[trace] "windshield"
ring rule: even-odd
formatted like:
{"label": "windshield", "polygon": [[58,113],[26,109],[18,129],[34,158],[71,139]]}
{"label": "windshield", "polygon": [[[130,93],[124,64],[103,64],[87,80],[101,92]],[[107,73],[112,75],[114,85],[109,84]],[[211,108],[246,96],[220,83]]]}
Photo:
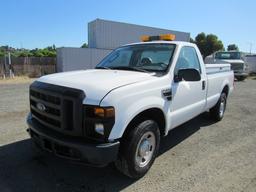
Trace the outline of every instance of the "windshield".
{"label": "windshield", "polygon": [[215,59],[241,59],[241,55],[240,52],[217,52],[215,55]]}
{"label": "windshield", "polygon": [[171,61],[174,52],[175,46],[174,44],[143,44],[139,45],[134,45],[122,47],[115,50],[101,61],[95,68],[111,69],[132,70],[146,72],[162,72],[166,71]]}

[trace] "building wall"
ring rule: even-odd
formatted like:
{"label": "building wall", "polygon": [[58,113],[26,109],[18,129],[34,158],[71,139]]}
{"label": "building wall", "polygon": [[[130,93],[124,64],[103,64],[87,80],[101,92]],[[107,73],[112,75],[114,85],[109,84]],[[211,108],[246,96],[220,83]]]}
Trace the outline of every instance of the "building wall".
{"label": "building wall", "polygon": [[248,66],[248,72],[251,73],[256,73],[256,55],[246,55],[244,58],[244,59]]}
{"label": "building wall", "polygon": [[61,72],[68,71],[84,69],[91,69],[95,67],[107,54],[111,52],[111,50],[100,49],[88,48],[58,48],[57,51],[57,72]]}
{"label": "building wall", "polygon": [[96,19],[88,24],[88,44],[90,48],[113,49],[122,45],[136,42],[140,41],[140,36],[145,35],[155,35],[171,33],[176,35],[176,40],[183,41],[190,41],[190,33],[176,31],[164,29],[150,27],[137,25],[118,22],[99,19]]}
{"label": "building wall", "polygon": [[155,35],[171,33],[176,35],[176,40],[185,41],[189,41],[190,37],[189,33],[175,31],[150,27],[142,26],[137,25],[97,19],[88,24],[88,44],[89,48],[61,48],[57,49],[57,72],[61,72],[74,70],[94,68],[104,57],[114,49],[120,46],[125,44],[132,43],[140,41],[140,35]]}

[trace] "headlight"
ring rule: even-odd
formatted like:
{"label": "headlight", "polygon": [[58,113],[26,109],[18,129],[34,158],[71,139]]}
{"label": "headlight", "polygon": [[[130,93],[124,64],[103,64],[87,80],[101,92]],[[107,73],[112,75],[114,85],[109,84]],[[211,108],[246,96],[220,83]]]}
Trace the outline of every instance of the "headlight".
{"label": "headlight", "polygon": [[104,125],[101,123],[95,123],[95,132],[96,132],[101,135],[104,135]]}
{"label": "headlight", "polygon": [[114,124],[115,120],[115,111],[114,107],[102,107],[89,105],[85,105],[84,107],[83,118],[83,125],[84,135],[92,139],[103,141],[107,141],[108,138]]}

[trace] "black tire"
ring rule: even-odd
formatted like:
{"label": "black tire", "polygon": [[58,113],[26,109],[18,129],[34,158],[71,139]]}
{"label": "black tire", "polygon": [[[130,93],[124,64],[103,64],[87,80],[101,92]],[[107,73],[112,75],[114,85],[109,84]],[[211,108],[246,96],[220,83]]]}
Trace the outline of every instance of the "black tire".
{"label": "black tire", "polygon": [[211,117],[215,120],[218,121],[222,120],[223,116],[224,118],[225,108],[226,110],[227,97],[226,93],[222,92],[220,97],[216,105],[212,108],[210,110]]}
{"label": "black tire", "polygon": [[236,77],[237,81],[243,81],[247,78],[244,76],[238,76]]}
{"label": "black tire", "polygon": [[[130,131],[126,134],[121,142],[119,157],[117,161],[115,163],[116,168],[121,172],[127,176],[131,178],[137,179],[140,178],[145,175],[152,165],[155,159],[159,149],[160,137],[160,133],[158,125],[155,121],[151,120],[144,120],[132,127],[131,127]],[[142,151],[143,147],[139,147],[139,146],[143,146],[144,143],[146,143],[147,138],[143,139],[148,133],[149,137],[151,140],[155,139],[155,147],[148,145],[147,144],[147,148],[151,154],[151,158],[147,162],[147,164],[144,160],[145,165],[141,167],[138,163],[138,158],[142,158],[142,164],[143,162],[143,158],[138,156],[139,152],[144,153],[140,151]],[[140,150],[137,149],[142,149]]]}

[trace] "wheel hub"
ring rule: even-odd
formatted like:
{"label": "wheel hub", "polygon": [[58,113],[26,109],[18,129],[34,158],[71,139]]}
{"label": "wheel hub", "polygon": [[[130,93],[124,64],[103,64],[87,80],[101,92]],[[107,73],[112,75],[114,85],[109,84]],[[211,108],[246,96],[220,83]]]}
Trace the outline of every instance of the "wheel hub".
{"label": "wheel hub", "polygon": [[145,166],[149,163],[152,158],[155,148],[156,143],[156,139],[154,133],[152,132],[146,132],[141,138],[137,146],[135,160],[136,164],[140,167],[144,167]]}
{"label": "wheel hub", "polygon": [[142,158],[143,157],[147,155],[148,155],[148,154],[150,150],[150,142],[148,140],[144,140],[141,144],[139,150],[139,154]]}
{"label": "wheel hub", "polygon": [[225,100],[224,99],[222,100],[221,101],[219,109],[219,113],[221,117],[222,116],[224,115],[225,107]]}

